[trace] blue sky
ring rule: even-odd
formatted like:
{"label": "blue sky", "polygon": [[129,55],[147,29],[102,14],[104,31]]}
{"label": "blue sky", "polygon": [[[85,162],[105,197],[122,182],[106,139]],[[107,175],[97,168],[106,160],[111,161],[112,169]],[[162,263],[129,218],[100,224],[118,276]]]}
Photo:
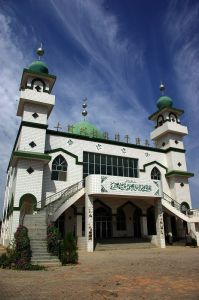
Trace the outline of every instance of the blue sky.
{"label": "blue sky", "polygon": [[199,2],[195,0],[186,1],[164,0],[108,0],[104,1],[96,0],[24,0],[18,1],[1,1],[0,14],[0,63],[1,69],[0,102],[1,111],[0,126],[0,151],[1,155],[0,166],[0,212],[2,208],[6,170],[20,120],[16,115],[19,95],[19,85],[23,68],[28,66],[36,57],[35,50],[42,41],[45,51],[44,61],[48,64],[50,73],[57,76],[57,81],[53,91],[56,96],[56,105],[49,121],[49,127],[53,128],[59,120],[62,130],[66,130],[68,124],[73,124],[81,119],[81,104],[84,97],[88,97],[88,120],[104,131],[108,131],[110,138],[114,138],[114,134],[119,132],[123,141],[125,133],[129,135],[133,144],[136,137],[140,137],[142,142],[149,137],[150,132],[153,128],[153,124],[148,120],[148,116],[156,110],[155,103],[160,94],[159,87],[161,79],[166,85],[166,93],[174,100],[174,106],[186,110],[181,121],[189,127],[189,136],[185,138],[185,142],[188,170],[195,173],[195,177],[190,180],[191,193],[194,207],[199,207],[198,189],[199,185],[199,117],[199,107],[198,103],[199,87],[199,37],[198,33],[199,23]]}

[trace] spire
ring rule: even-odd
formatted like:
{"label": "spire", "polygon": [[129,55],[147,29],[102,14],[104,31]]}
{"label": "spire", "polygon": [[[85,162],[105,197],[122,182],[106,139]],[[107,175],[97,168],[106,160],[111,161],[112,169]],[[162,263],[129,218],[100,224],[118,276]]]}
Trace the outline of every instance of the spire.
{"label": "spire", "polygon": [[87,98],[84,98],[83,100],[82,109],[83,107],[82,114],[84,118],[84,122],[85,120],[85,119],[88,113],[86,109],[87,107]]}
{"label": "spire", "polygon": [[159,87],[162,95],[163,96],[164,95],[165,87],[165,86],[162,82],[162,80]]}
{"label": "spire", "polygon": [[38,56],[38,59],[41,60],[41,56],[45,55],[44,54],[44,50],[42,46],[42,42],[39,48],[38,48],[36,52]]}
{"label": "spire", "polygon": [[172,99],[169,97],[165,95],[165,86],[161,81],[159,88],[161,93],[161,97],[157,100],[156,104],[159,110],[160,110],[165,107],[172,107],[173,103]]}

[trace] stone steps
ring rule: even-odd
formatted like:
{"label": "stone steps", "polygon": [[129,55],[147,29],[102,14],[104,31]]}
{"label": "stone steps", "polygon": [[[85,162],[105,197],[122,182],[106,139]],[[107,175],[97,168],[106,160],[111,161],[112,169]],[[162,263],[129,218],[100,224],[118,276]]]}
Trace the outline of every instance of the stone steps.
{"label": "stone steps", "polygon": [[115,244],[101,244],[97,243],[95,249],[95,251],[115,250],[133,249],[142,249],[151,248],[155,248],[157,247],[150,243],[142,242],[144,243],[129,243]]}
{"label": "stone steps", "polygon": [[37,264],[47,266],[60,266],[61,264],[58,258],[58,257],[51,255],[47,250],[47,231],[46,218],[46,214],[44,213],[41,213],[33,215],[28,215],[25,217],[24,224],[28,229],[28,234],[30,239],[30,243],[32,252],[31,264]]}
{"label": "stone steps", "polygon": [[78,237],[77,244],[78,250],[86,250],[86,237]]}

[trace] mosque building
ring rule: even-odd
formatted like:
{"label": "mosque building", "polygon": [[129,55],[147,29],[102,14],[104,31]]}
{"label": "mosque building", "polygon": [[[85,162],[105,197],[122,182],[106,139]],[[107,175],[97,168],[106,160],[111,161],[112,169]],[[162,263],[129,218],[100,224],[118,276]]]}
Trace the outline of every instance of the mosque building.
{"label": "mosque building", "polygon": [[[57,77],[50,74],[47,65],[40,59],[35,61],[27,68],[23,70],[20,86],[20,97],[16,115],[22,118],[7,170],[7,181],[5,190],[4,211],[1,233],[1,242],[4,246],[9,244],[19,224],[25,224],[27,227],[34,223],[34,231],[37,235],[37,240],[41,236],[45,239],[46,231],[41,234],[41,219],[46,225],[52,221],[59,229],[64,238],[67,232],[72,232],[77,239],[78,248],[93,252],[97,243],[101,241],[125,240],[129,242],[145,241],[163,249],[171,237],[175,240],[183,239],[187,235],[194,237],[199,245],[199,211],[192,208],[188,179],[194,175],[187,170],[183,137],[188,134],[187,127],[182,124],[180,119],[184,111],[175,107],[172,99],[164,94],[164,85],[159,86],[163,94],[157,101],[157,107],[155,112],[149,116],[149,121],[153,122],[155,128],[151,133],[151,139],[156,146],[143,145],[137,140],[136,144],[131,144],[126,136],[126,142],[122,142],[118,139],[110,140],[107,133],[103,133],[97,128],[86,120],[87,110],[87,101],[82,102],[84,120],[69,126],[68,132],[60,131],[59,123],[56,130],[48,129],[48,120],[55,104],[55,96],[51,93]],[[39,48],[37,52],[39,56],[43,56],[43,49]]]}

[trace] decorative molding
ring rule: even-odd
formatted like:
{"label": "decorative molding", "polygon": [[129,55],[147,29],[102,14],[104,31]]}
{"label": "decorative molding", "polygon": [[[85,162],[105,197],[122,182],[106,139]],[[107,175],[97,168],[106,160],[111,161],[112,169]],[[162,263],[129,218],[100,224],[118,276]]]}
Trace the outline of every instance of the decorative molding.
{"label": "decorative molding", "polygon": [[83,165],[83,162],[79,162],[78,158],[79,157],[70,152],[62,148],[55,148],[57,149],[54,149],[50,150],[44,152],[48,154],[59,152],[63,152],[68,155],[72,157],[76,160],[76,164],[81,165]]}
{"label": "decorative molding", "polygon": [[148,117],[149,120],[155,120],[153,119],[161,113],[169,110],[171,112],[179,114],[177,115],[182,115],[184,112],[184,110],[171,107],[167,108],[169,107],[163,107],[163,108],[157,111]]}
{"label": "decorative molding", "polygon": [[146,167],[150,166],[151,165],[156,164],[165,169],[167,173],[168,170],[169,169],[162,164],[157,161],[153,161],[148,163],[147,163],[143,165],[143,169],[138,170],[141,172],[146,172]]}
{"label": "decorative molding", "polygon": [[34,128],[47,129],[48,127],[48,125],[37,123],[32,122],[22,121],[21,124],[21,126],[33,127]]}
{"label": "decorative molding", "polygon": [[14,151],[13,153],[13,157],[22,158],[43,160],[49,161],[51,160],[51,156],[44,153],[35,152],[23,151]]}
{"label": "decorative molding", "polygon": [[167,172],[165,175],[165,177],[180,176],[185,177],[189,177],[187,178],[192,177],[194,176],[194,173],[183,171],[175,170],[174,170]]}
{"label": "decorative molding", "polygon": [[162,149],[154,148],[149,146],[145,146],[127,143],[114,141],[115,140],[110,140],[99,138],[92,138],[85,136],[71,133],[65,132],[56,131],[49,129],[48,128],[46,133],[50,135],[60,136],[70,138],[84,140],[91,141],[99,143],[103,143],[107,144],[116,145],[128,148],[132,148],[137,149],[150,151],[155,152],[166,153],[172,151],[176,152],[180,152],[184,153],[187,152],[183,149],[180,149],[172,147],[170,147],[167,149]]}

